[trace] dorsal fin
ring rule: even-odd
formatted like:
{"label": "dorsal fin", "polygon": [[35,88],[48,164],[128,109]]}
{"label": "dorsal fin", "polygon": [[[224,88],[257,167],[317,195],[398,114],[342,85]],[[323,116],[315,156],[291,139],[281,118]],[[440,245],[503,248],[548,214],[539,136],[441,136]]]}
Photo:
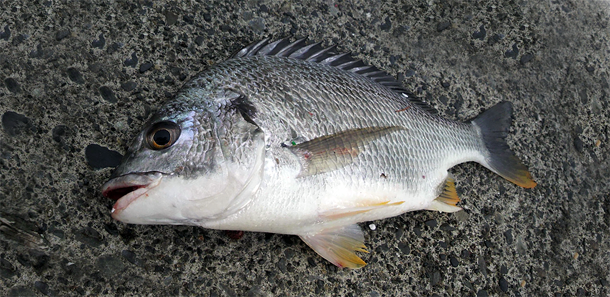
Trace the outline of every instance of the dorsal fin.
{"label": "dorsal fin", "polygon": [[320,43],[307,44],[304,37],[291,43],[288,38],[283,38],[272,42],[267,38],[252,44],[234,54],[231,58],[239,58],[251,56],[275,56],[301,60],[328,65],[337,68],[364,76],[381,85],[385,86],[398,93],[418,107],[436,115],[437,111],[426,102],[419,98],[414,97],[411,93],[404,89],[401,83],[397,81],[394,77],[374,66],[368,65],[362,61],[354,58],[348,53],[337,53],[335,45],[326,48],[322,47]]}

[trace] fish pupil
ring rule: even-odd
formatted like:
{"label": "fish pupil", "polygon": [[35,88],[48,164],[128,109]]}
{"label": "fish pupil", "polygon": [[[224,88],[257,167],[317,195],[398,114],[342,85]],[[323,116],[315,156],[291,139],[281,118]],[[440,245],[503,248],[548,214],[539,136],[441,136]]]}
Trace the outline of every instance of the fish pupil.
{"label": "fish pupil", "polygon": [[160,130],[156,131],[153,137],[153,140],[157,145],[162,146],[163,146],[169,143],[171,139],[171,135],[169,131],[164,129],[162,130]]}
{"label": "fish pupil", "polygon": [[146,139],[149,148],[155,150],[159,150],[164,149],[173,145],[180,135],[181,130],[179,126],[175,123],[170,121],[163,121],[155,124],[150,127],[147,133]]}

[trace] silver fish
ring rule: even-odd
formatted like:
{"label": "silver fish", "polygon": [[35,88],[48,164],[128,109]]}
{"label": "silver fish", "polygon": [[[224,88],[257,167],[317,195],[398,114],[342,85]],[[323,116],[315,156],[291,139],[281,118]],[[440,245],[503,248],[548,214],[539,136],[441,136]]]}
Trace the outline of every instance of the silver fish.
{"label": "silver fish", "polygon": [[175,98],[165,103],[148,121],[103,189],[103,195],[116,200],[111,216],[124,223],[194,225],[214,229],[268,232],[298,235],[321,256],[340,267],[359,268],[366,264],[355,252],[366,252],[363,233],[356,223],[396,216],[406,212],[423,209],[450,212],[461,210],[454,180],[447,170],[459,163],[475,161],[519,186],[531,188],[536,185],[527,169],[510,150],[505,140],[511,122],[512,106],[509,102],[499,103],[468,123],[450,121],[439,116],[424,102],[411,97],[393,77],[346,54],[337,53],[334,47],[324,48],[318,43],[307,45],[303,38],[291,43],[286,38],[271,43],[267,39],[244,48],[227,61],[209,68],[184,85]]}

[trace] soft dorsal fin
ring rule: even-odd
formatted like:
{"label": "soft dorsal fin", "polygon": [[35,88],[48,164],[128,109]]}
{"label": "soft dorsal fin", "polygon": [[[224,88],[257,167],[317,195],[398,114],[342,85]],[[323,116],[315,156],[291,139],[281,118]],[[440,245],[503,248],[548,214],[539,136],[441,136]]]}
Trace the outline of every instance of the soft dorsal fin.
{"label": "soft dorsal fin", "polygon": [[252,44],[235,53],[231,58],[239,58],[253,56],[275,56],[301,60],[328,65],[337,68],[367,77],[375,82],[388,88],[400,94],[406,99],[418,107],[436,115],[437,111],[426,102],[421,99],[415,97],[402,86],[395,78],[384,71],[380,70],[374,66],[368,65],[362,61],[354,58],[348,53],[340,53],[336,51],[336,46],[324,48],[320,43],[307,44],[304,37],[291,43],[288,38],[284,38],[271,42],[269,37],[258,42]]}

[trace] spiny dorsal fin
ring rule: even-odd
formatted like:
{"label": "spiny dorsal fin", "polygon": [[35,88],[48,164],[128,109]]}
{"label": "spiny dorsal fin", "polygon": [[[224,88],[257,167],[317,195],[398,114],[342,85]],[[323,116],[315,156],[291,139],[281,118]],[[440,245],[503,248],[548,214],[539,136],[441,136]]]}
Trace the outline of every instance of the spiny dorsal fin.
{"label": "spiny dorsal fin", "polygon": [[436,114],[436,110],[423,100],[415,97],[409,92],[392,76],[374,66],[367,65],[363,61],[354,58],[348,53],[340,53],[336,51],[336,45],[326,48],[322,47],[320,43],[307,44],[304,37],[291,43],[288,38],[283,38],[272,42],[267,38],[252,44],[234,54],[231,58],[239,58],[251,56],[275,56],[301,60],[328,65],[337,68],[367,77],[379,84],[385,86],[398,93],[418,107],[431,113]]}

